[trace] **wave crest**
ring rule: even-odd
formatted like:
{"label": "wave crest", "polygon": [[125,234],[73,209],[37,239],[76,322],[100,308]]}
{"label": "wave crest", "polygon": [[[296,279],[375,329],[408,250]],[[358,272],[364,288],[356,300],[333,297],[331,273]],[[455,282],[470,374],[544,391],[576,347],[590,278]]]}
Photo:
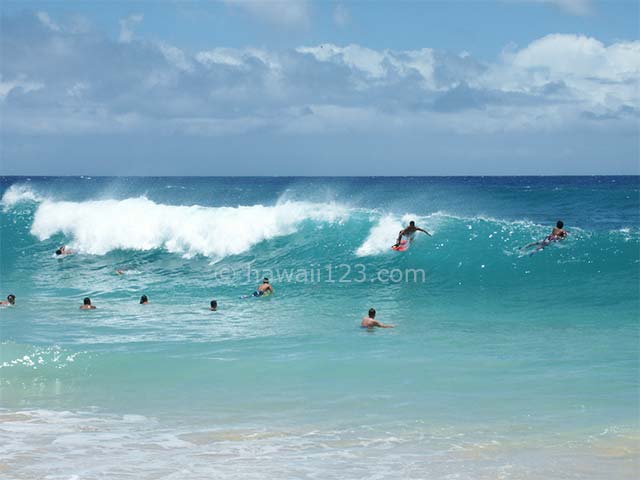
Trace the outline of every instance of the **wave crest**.
{"label": "wave crest", "polygon": [[364,242],[356,251],[357,256],[362,257],[392,252],[391,246],[396,242],[398,233],[408,225],[411,220],[416,221],[417,225],[433,233],[442,219],[444,215],[438,212],[425,216],[420,216],[408,213],[401,216],[388,214],[379,218],[376,224],[372,227],[368,236]]}
{"label": "wave crest", "polygon": [[216,259],[246,252],[262,241],[294,233],[299,223],[308,220],[320,222],[334,222],[344,220],[348,215],[348,210],[336,204],[317,204],[301,202],[286,202],[271,206],[258,205],[231,207],[176,206],[156,203],[144,197],[121,200],[109,200],[78,202],[67,202],[43,201],[36,211],[31,233],[42,241],[58,233],[68,236],[74,249],[85,253],[101,255],[117,249],[148,250],[160,248],[189,257],[199,254]]}
{"label": "wave crest", "polygon": [[6,211],[20,203],[27,202],[40,202],[44,199],[41,197],[32,190],[30,186],[21,184],[13,184],[4,193],[0,202],[3,206],[4,210]]}

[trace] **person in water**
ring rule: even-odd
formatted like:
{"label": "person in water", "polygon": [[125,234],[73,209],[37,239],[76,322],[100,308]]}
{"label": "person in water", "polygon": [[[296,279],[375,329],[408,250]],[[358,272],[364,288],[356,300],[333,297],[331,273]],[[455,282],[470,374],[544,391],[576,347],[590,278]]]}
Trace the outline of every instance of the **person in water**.
{"label": "person in water", "polygon": [[0,305],[9,306],[9,305],[14,306],[16,298],[15,295],[11,294],[9,294],[6,301],[2,301],[1,300]]}
{"label": "person in water", "polygon": [[529,244],[525,248],[537,247],[532,254],[543,249],[550,245],[551,243],[563,240],[567,237],[568,233],[564,228],[563,220],[558,220],[556,225],[557,226],[553,228],[552,233],[543,240]]}
{"label": "person in water", "polygon": [[145,305],[150,303],[147,296],[143,294],[140,299],[140,302],[138,302],[142,305]]}
{"label": "person in water", "polygon": [[375,327],[384,328],[394,328],[394,325],[384,324],[375,319],[376,314],[376,310],[374,308],[370,308],[368,312],[368,317],[363,318],[361,323],[361,327],[371,329]]}
{"label": "person in water", "polygon": [[83,305],[80,306],[80,309],[85,310],[92,310],[97,308],[95,306],[91,304],[91,301],[89,297],[85,297],[83,301]]}
{"label": "person in water", "polygon": [[253,292],[252,296],[255,297],[259,297],[264,295],[268,293],[272,294],[276,292],[275,291],[274,289],[271,285],[268,278],[265,277],[262,284],[258,287],[256,291]]}
{"label": "person in water", "polygon": [[407,237],[409,241],[412,241],[414,234],[418,231],[422,232],[430,236],[432,235],[427,231],[423,229],[416,226],[414,221],[412,220],[407,227],[400,231],[395,246],[399,246],[401,242],[403,236]]}
{"label": "person in water", "polygon": [[64,245],[55,251],[56,256],[61,256],[68,255],[73,253],[73,251],[69,249],[65,246]]}
{"label": "person in water", "polygon": [[217,311],[217,307],[218,305],[216,300],[212,300],[210,303],[210,311]]}

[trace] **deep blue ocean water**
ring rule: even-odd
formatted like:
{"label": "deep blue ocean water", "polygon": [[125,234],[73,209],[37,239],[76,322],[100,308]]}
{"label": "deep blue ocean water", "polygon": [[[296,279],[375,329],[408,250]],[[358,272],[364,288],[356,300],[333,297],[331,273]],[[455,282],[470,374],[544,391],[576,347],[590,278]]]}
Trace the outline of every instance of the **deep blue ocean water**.
{"label": "deep blue ocean water", "polygon": [[[639,472],[640,177],[234,178],[28,178],[0,177],[0,296],[16,294],[17,305],[0,309],[0,469],[14,478],[398,478],[463,479],[634,478]],[[390,250],[400,229],[413,219],[434,236],[419,235],[407,253]],[[561,218],[570,237],[532,255],[521,247],[546,237]],[[379,319],[397,328],[371,331],[358,328],[369,307],[376,307]],[[246,298],[267,274],[277,292],[268,298]],[[78,307],[87,295],[98,309],[82,312]],[[64,244],[75,252],[61,259],[53,253]],[[211,299],[219,301],[216,313],[207,310]],[[149,295],[150,305],[138,304],[141,294]]]}

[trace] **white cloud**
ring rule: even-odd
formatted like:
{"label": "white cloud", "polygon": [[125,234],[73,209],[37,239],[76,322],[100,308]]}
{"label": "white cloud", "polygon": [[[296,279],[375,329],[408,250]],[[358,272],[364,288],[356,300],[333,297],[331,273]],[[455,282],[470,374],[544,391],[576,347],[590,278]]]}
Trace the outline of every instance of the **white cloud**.
{"label": "white cloud", "polygon": [[640,78],[640,42],[621,42],[607,46],[594,38],[576,35],[552,34],[536,40],[522,49],[507,54],[503,57],[504,63],[500,65],[494,65],[485,76],[478,79],[475,84],[482,88],[496,87],[508,91],[532,92],[551,84],[564,85],[573,96],[572,100],[582,103],[585,108],[601,108],[618,109],[626,105],[640,109],[640,100],[638,96],[638,78]]}
{"label": "white cloud", "polygon": [[16,89],[21,89],[25,93],[36,91],[42,89],[44,86],[44,84],[37,82],[27,80],[24,76],[18,76],[17,78],[10,80],[4,80],[0,75],[0,100],[4,100],[9,93]]}
{"label": "white cloud", "polygon": [[392,57],[390,60],[397,68],[405,74],[409,74],[409,69],[412,69],[420,73],[424,80],[426,85],[433,89],[437,89],[436,83],[434,77],[435,61],[433,49],[428,48],[424,48],[419,50],[406,51],[400,60],[398,60]]}
{"label": "white cloud", "polygon": [[89,86],[82,82],[76,82],[75,84],[67,89],[67,94],[71,97],[81,98],[87,90]]}
{"label": "white cloud", "polygon": [[244,66],[252,59],[257,60],[273,68],[277,67],[277,61],[274,56],[264,50],[252,48],[246,48],[242,49],[219,47],[210,50],[199,52],[195,55],[196,60],[202,64],[210,67],[216,64],[239,67]]}
{"label": "white cloud", "polygon": [[544,67],[557,72],[572,73],[579,75],[605,77],[615,79],[624,76],[637,74],[640,70],[640,41],[614,43],[608,47],[601,42],[591,37],[565,34],[551,34],[534,41],[514,55],[513,63],[527,68]]}
{"label": "white cloud", "polygon": [[382,77],[385,73],[385,68],[382,61],[385,59],[385,54],[380,52],[353,44],[345,47],[341,47],[331,44],[325,44],[315,47],[300,47],[296,50],[301,53],[312,54],[318,61],[330,61],[338,63],[342,63],[352,68],[356,68],[372,77]]}
{"label": "white cloud", "polygon": [[[416,74],[421,77],[419,86],[435,90],[439,90],[438,81],[435,76],[436,60],[434,50],[429,48],[402,51],[384,50],[379,51],[353,44],[343,47],[332,44],[324,44],[314,47],[300,47],[296,49],[300,53],[313,55],[319,62],[329,62],[339,65],[343,65],[359,73],[364,75],[364,87],[371,86],[372,81],[378,82],[390,77],[397,76],[406,78]],[[454,56],[446,55],[445,63],[456,61]],[[468,54],[455,56],[464,62],[469,56]]]}
{"label": "white cloud", "polygon": [[640,76],[640,41],[605,44],[594,38],[575,35],[548,35],[520,48],[513,46],[494,62],[480,62],[467,53],[453,54],[430,48],[410,50],[379,50],[353,44],[344,46],[325,44],[275,52],[264,48],[210,48],[193,54],[164,42],[140,41],[134,37],[130,27],[143,19],[134,15],[121,23],[126,33],[119,43],[93,30],[89,32],[66,30],[62,36],[34,16],[0,33],[0,40],[38,28],[37,34],[6,49],[0,88],[0,110],[4,131],[58,133],[148,131],[194,135],[237,134],[261,130],[294,134],[317,132],[383,132],[389,129],[472,134],[495,132],[567,130],[587,125],[591,128],[636,128],[640,106],[637,83]]}
{"label": "white cloud", "polygon": [[310,22],[310,4],[308,0],[224,0],[228,4],[243,9],[252,16],[276,25],[291,27],[307,26]]}
{"label": "white cloud", "polygon": [[120,30],[119,41],[122,43],[130,43],[133,39],[134,32],[133,31],[133,27],[137,24],[141,22],[144,18],[142,14],[133,14],[119,21],[120,26]]}
{"label": "white cloud", "polygon": [[178,48],[168,44],[164,43],[159,43],[158,46],[160,50],[169,63],[175,66],[177,69],[188,72],[192,72],[194,68],[192,62],[183,51]]}
{"label": "white cloud", "polygon": [[242,53],[236,49],[226,48],[216,48],[211,50],[197,53],[195,57],[197,61],[204,65],[211,66],[216,64],[234,66],[238,67],[244,65],[244,62],[242,58]]}
{"label": "white cloud", "polygon": [[51,30],[51,31],[60,32],[62,31],[61,27],[54,22],[52,20],[48,14],[48,13],[42,11],[38,11],[36,15],[40,22]]}

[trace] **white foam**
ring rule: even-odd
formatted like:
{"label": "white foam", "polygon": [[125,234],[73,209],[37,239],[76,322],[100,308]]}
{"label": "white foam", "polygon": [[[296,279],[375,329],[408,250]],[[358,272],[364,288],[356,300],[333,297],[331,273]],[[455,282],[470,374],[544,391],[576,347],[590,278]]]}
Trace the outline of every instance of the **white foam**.
{"label": "white foam", "polygon": [[0,202],[2,204],[5,211],[20,203],[27,202],[41,202],[43,198],[36,194],[28,185],[18,184],[12,184],[5,192]]}
{"label": "white foam", "polygon": [[246,252],[259,242],[277,237],[294,233],[302,221],[309,220],[323,222],[343,221],[348,215],[348,210],[336,204],[320,204],[301,202],[285,202],[272,206],[259,205],[232,207],[175,206],[156,203],[144,197],[121,200],[108,200],[77,202],[58,202],[46,200],[41,203],[36,211],[31,233],[42,241],[60,232],[70,238],[72,247],[79,252],[101,255],[117,249],[147,250],[160,248],[189,257],[199,254],[215,258]]}
{"label": "white foam", "polygon": [[356,255],[360,257],[374,255],[382,253],[387,253],[391,251],[390,247],[395,242],[397,234],[403,227],[399,218],[392,215],[385,215],[372,227],[368,236],[364,243],[356,250]]}
{"label": "white foam", "polygon": [[77,352],[69,354],[64,350],[57,346],[50,347],[37,347],[31,348],[25,353],[21,352],[16,354],[15,358],[6,360],[0,363],[0,369],[7,368],[37,368],[37,365],[47,367],[60,369],[66,367],[68,363],[74,362],[77,356],[86,352]]}
{"label": "white foam", "polygon": [[512,424],[428,426],[434,422],[368,424],[343,428],[324,418],[322,429],[313,428],[316,424],[303,422],[293,428],[246,427],[235,424],[222,425],[216,417],[189,419],[180,423],[136,415],[139,421],[129,422],[125,416],[98,412],[61,412],[45,410],[0,410],[0,443],[3,447],[3,478],[32,478],[97,480],[106,478],[167,479],[207,480],[211,478],[240,479],[285,478],[320,478],[330,480],[349,478],[424,478],[425,470],[433,480],[469,480],[505,478],[561,478],[565,472],[579,471],[585,480],[605,478],[636,478],[637,438],[634,426],[604,426],[605,431],[597,435],[599,429],[551,431],[532,436],[527,429],[514,431]]}
{"label": "white foam", "polygon": [[419,221],[421,217],[411,214],[405,214],[402,217],[388,214],[380,218],[370,231],[369,235],[365,241],[356,251],[356,255],[360,257],[392,252],[391,247],[397,239],[398,233],[412,220]]}

